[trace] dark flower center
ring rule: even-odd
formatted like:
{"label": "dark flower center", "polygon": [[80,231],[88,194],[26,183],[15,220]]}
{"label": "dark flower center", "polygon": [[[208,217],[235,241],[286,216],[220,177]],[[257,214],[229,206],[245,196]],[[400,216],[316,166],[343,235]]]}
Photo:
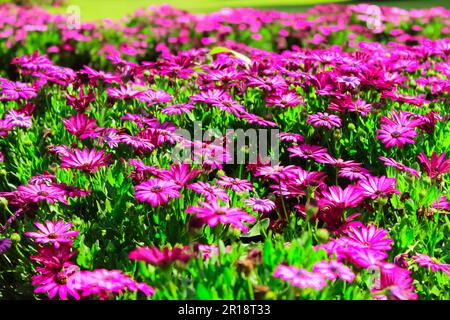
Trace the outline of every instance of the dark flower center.
{"label": "dark flower center", "polygon": [[47,237],[50,239],[57,239],[58,237],[58,235],[57,234],[53,232],[54,233],[50,233]]}
{"label": "dark flower center", "polygon": [[161,191],[162,189],[162,187],[160,186],[155,186],[151,187],[151,192],[157,193]]}
{"label": "dark flower center", "polygon": [[48,192],[44,191],[39,191],[38,190],[37,195],[42,196],[47,196],[50,194]]}
{"label": "dark flower center", "polygon": [[226,211],[222,209],[218,209],[215,213],[217,215],[225,215],[228,213]]}
{"label": "dark flower center", "polygon": [[356,167],[352,167],[350,170],[353,172],[359,173],[361,170],[360,169]]}
{"label": "dark flower center", "polygon": [[255,200],[254,204],[257,205],[263,205],[263,201],[258,199],[259,200]]}
{"label": "dark flower center", "polygon": [[326,121],[329,120],[329,116],[323,115],[322,114],[319,118],[322,120]]}
{"label": "dark flower center", "polygon": [[59,285],[63,285],[66,284],[69,278],[65,275],[58,275],[56,278],[56,283],[61,284]]}
{"label": "dark flower center", "polygon": [[14,90],[18,92],[22,92],[23,90],[23,88],[19,87],[14,87]]}
{"label": "dark flower center", "polygon": [[391,133],[391,136],[395,138],[398,138],[400,135],[401,134],[397,131],[395,131]]}
{"label": "dark flower center", "polygon": [[312,151],[307,149],[308,150],[304,150],[303,153],[307,155],[312,155]]}

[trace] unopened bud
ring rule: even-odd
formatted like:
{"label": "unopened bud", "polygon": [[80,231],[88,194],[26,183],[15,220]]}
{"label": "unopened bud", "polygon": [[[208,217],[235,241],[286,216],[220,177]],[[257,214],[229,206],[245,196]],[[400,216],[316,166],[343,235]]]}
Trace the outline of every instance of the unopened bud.
{"label": "unopened bud", "polygon": [[11,233],[10,239],[12,242],[12,243],[16,244],[20,242],[21,240],[21,236],[17,233],[13,233],[12,235]]}

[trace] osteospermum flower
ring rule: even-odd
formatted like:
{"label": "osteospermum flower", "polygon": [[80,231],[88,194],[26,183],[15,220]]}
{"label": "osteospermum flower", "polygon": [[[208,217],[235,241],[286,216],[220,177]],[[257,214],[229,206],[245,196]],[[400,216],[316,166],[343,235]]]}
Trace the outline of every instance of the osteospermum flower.
{"label": "osteospermum flower", "polygon": [[277,181],[289,179],[294,178],[296,175],[298,170],[297,167],[291,165],[287,166],[276,165],[272,166],[262,166],[258,168],[255,174],[255,176],[262,176],[265,178],[270,178]]}
{"label": "osteospermum flower", "polygon": [[371,111],[372,105],[361,99],[357,99],[357,100],[354,104],[350,104],[348,108],[348,110],[352,112],[356,112],[360,114],[364,117]]}
{"label": "osteospermum flower", "polygon": [[51,299],[58,295],[60,299],[66,300],[70,295],[79,301],[80,296],[76,287],[79,273],[79,268],[75,265],[67,263],[61,269],[45,268],[40,268],[41,274],[32,277],[32,285],[36,287],[33,293],[47,293],[49,298]]}
{"label": "osteospermum flower", "polygon": [[0,254],[2,254],[7,250],[10,248],[11,244],[11,240],[8,238],[0,238]]}
{"label": "osteospermum flower", "polygon": [[199,244],[197,247],[198,252],[200,252],[202,256],[203,259],[206,260],[213,256],[214,255],[219,256],[219,247],[215,245],[205,245]]}
{"label": "osteospermum flower", "polygon": [[416,253],[416,255],[412,257],[412,260],[417,264],[423,267],[427,267],[431,269],[434,272],[440,270],[444,272],[448,275],[450,276],[450,264],[442,263],[426,254]]}
{"label": "osteospermum flower", "polygon": [[179,198],[180,196],[179,190],[181,187],[172,181],[166,181],[155,178],[157,179],[152,179],[134,187],[135,191],[135,196],[139,201],[144,202],[149,202],[153,206],[163,205],[168,202],[170,198]]}
{"label": "osteospermum flower", "polygon": [[417,135],[417,131],[413,128],[408,126],[382,124],[381,129],[377,129],[376,132],[381,133],[375,137],[381,140],[385,147],[391,147],[396,146],[401,147],[407,143],[414,144],[414,139]]}
{"label": "osteospermum flower", "polygon": [[369,197],[373,199],[380,197],[385,197],[392,193],[401,194],[395,187],[396,178],[389,178],[385,176],[377,177],[369,176],[359,181],[358,186],[364,196]]}
{"label": "osteospermum flower", "polygon": [[176,105],[168,106],[163,108],[162,113],[169,115],[174,115],[172,114],[180,115],[185,113],[189,113],[191,110],[195,109],[195,106],[191,104],[174,104]]}
{"label": "osteospermum flower", "polygon": [[108,154],[105,155],[103,150],[97,151],[94,148],[90,151],[86,148],[82,150],[75,149],[71,152],[68,152],[68,154],[61,157],[61,168],[73,168],[78,169],[89,172],[93,172],[97,170],[97,168],[103,166],[107,166],[108,164],[107,160],[108,160],[110,155]]}
{"label": "osteospermum flower", "polygon": [[155,291],[153,288],[144,283],[138,283],[120,270],[115,270],[98,269],[91,271],[85,270],[80,272],[78,275],[78,280],[76,283],[76,289],[81,292],[81,296],[86,297],[93,295],[97,296],[101,299],[108,299],[114,297],[115,294],[123,294],[125,290],[133,291],[140,290],[147,296],[153,295]]}
{"label": "osteospermum flower", "polygon": [[371,290],[376,299],[387,300],[415,300],[419,297],[415,292],[415,288],[413,284],[413,280],[410,275],[410,271],[400,268],[394,264],[387,263],[382,265],[380,272],[380,278],[375,281],[375,286]]}
{"label": "osteospermum flower", "polygon": [[250,199],[244,199],[244,203],[248,206],[252,207],[252,211],[253,210],[257,212],[269,212],[275,209],[275,204],[272,200],[268,199],[248,198]]}
{"label": "osteospermum flower", "polygon": [[339,170],[339,172],[338,176],[341,177],[345,177],[351,180],[357,180],[366,178],[369,174],[369,172],[367,169],[357,166],[351,166],[347,167],[344,167]]}
{"label": "osteospermum flower", "polygon": [[420,172],[415,169],[408,167],[403,164],[398,162],[394,159],[381,156],[381,157],[378,158],[383,161],[385,166],[390,166],[394,167],[399,170],[407,172],[417,177],[420,177]]}
{"label": "osteospermum flower", "polygon": [[229,195],[222,189],[218,187],[205,182],[197,182],[189,185],[188,184],[188,188],[193,190],[196,192],[205,196],[207,201],[212,202],[216,200],[218,198],[225,202],[229,201],[230,199]]}
{"label": "osteospermum flower", "polygon": [[433,179],[450,172],[450,158],[445,159],[446,154],[445,152],[439,155],[434,151],[432,155],[431,159],[428,159],[426,155],[422,152],[418,157],[421,163],[423,168],[427,173],[430,178]]}
{"label": "osteospermum flower", "polygon": [[439,210],[443,210],[450,211],[450,202],[447,198],[446,196],[443,196],[433,202],[432,207]]}
{"label": "osteospermum flower", "polygon": [[320,261],[314,264],[313,268],[313,272],[321,274],[325,277],[333,281],[339,278],[344,281],[351,282],[354,280],[355,276],[354,272],[351,269],[340,262],[335,260],[329,261]]}
{"label": "osteospermum flower", "polygon": [[10,109],[5,117],[5,120],[9,121],[9,123],[13,126],[18,126],[27,128],[31,128],[32,126],[32,117],[13,109]]}
{"label": "osteospermum flower", "polygon": [[97,125],[95,120],[89,118],[86,114],[82,113],[78,113],[67,119],[63,119],[64,126],[70,133],[80,138],[80,139],[84,139],[90,137]]}
{"label": "osteospermum flower", "polygon": [[290,157],[300,157],[306,159],[313,159],[317,160],[322,158],[328,154],[328,153],[327,149],[319,146],[314,146],[306,144],[302,144],[302,145],[286,149],[291,153]]}
{"label": "osteospermum flower", "polygon": [[339,208],[347,208],[356,207],[364,198],[361,192],[356,185],[350,185],[343,189],[338,186],[331,186],[326,190],[322,191],[322,197],[319,202],[320,206],[328,205]]}
{"label": "osteospermum flower", "polygon": [[339,76],[335,78],[338,83],[342,83],[345,86],[349,88],[356,88],[360,83],[360,79],[356,77],[352,76]]}
{"label": "osteospermum flower", "polygon": [[32,98],[37,96],[37,93],[35,89],[27,84],[26,83],[6,81],[0,84],[0,93],[1,93],[6,96],[8,100],[17,100],[21,98],[25,100]]}
{"label": "osteospermum flower", "polygon": [[69,231],[73,224],[71,223],[65,223],[61,220],[57,221],[58,222],[46,221],[45,225],[38,222],[35,223],[35,226],[40,230],[37,232],[26,232],[25,235],[34,238],[35,243],[42,243],[44,244],[49,243],[53,244],[58,249],[61,243],[71,243],[74,237],[78,235],[80,231]]}
{"label": "osteospermum flower", "polygon": [[190,258],[194,256],[194,254],[186,251],[186,248],[182,248],[176,247],[172,249],[165,247],[161,250],[156,247],[149,248],[147,247],[140,247],[142,248],[137,248],[131,251],[129,255],[129,259],[132,260],[143,261],[153,265],[157,265],[162,267],[166,267],[170,264],[179,261],[183,263],[187,263]]}
{"label": "osteospermum flower", "polygon": [[137,97],[140,101],[145,102],[147,102],[150,106],[155,104],[164,103],[172,101],[172,96],[166,92],[162,90],[158,90],[156,91],[149,89],[138,94]]}
{"label": "osteospermum flower", "polygon": [[302,288],[310,288],[314,289],[319,290],[323,289],[327,284],[324,277],[320,274],[310,272],[304,269],[293,266],[279,265],[276,269],[273,276],[281,279],[290,283],[294,286]]}
{"label": "osteospermum flower", "polygon": [[216,201],[211,203],[199,202],[200,207],[194,206],[189,206],[185,212],[195,214],[197,219],[199,219],[210,226],[215,227],[219,222],[223,224],[230,224],[234,227],[239,229],[244,233],[248,232],[248,227],[242,222],[248,222],[252,223],[256,222],[256,218],[246,213],[239,208],[231,208],[227,206],[220,206]]}
{"label": "osteospermum flower", "polygon": [[378,228],[374,225],[367,226],[369,227],[364,226],[358,227],[360,228],[352,227],[345,231],[345,236],[342,236],[339,240],[346,244],[346,245],[358,248],[374,250],[375,251],[386,251],[391,249],[391,244],[394,240],[390,238],[387,238],[388,232],[382,228]]}
{"label": "osteospermum flower", "polygon": [[269,106],[276,106],[281,108],[292,107],[305,104],[297,94],[290,92],[289,93],[275,94],[272,95],[267,97],[266,101]]}
{"label": "osteospermum flower", "polygon": [[222,176],[217,180],[216,179],[215,183],[225,188],[230,188],[234,191],[238,193],[253,190],[252,184],[250,181],[237,178],[234,178],[226,176]]}
{"label": "osteospermum flower", "polygon": [[57,201],[67,204],[66,196],[66,192],[60,188],[52,185],[48,185],[45,183],[38,184],[29,184],[25,186],[19,186],[16,191],[19,196],[24,200],[33,202],[46,201],[53,203]]}
{"label": "osteospermum flower", "polygon": [[307,124],[308,123],[312,124],[314,127],[323,126],[324,126],[330,129],[333,127],[340,127],[341,125],[341,120],[338,116],[334,115],[331,115],[327,113],[318,112],[320,113],[309,115],[308,116]]}

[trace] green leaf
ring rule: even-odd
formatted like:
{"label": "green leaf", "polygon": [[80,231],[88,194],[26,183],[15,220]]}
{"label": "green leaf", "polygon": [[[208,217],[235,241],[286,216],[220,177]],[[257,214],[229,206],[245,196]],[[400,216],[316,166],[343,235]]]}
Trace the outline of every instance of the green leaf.
{"label": "green leaf", "polygon": [[266,219],[259,220],[247,233],[240,236],[242,238],[249,238],[259,236],[262,234],[262,230],[266,231],[269,226],[270,220],[269,218],[264,218]]}
{"label": "green leaf", "polygon": [[233,50],[229,49],[225,47],[216,47],[210,50],[210,55],[214,55],[219,53],[228,52],[232,53],[233,55],[243,61],[247,66],[250,65],[251,65],[251,59],[244,55],[240,53]]}

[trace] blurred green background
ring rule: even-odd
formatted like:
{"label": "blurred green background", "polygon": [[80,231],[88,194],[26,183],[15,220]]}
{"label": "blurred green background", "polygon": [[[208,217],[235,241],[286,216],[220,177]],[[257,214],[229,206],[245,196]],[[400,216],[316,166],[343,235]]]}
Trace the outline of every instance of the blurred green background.
{"label": "blurred green background", "polygon": [[[314,5],[326,3],[368,3],[391,6],[396,6],[407,9],[416,8],[428,8],[438,6],[442,6],[450,9],[450,0],[398,0],[376,1],[318,0],[130,0],[126,1],[122,0],[65,0],[62,6],[56,8],[48,5],[46,6],[51,12],[60,13],[64,13],[69,5],[76,5],[80,7],[82,20],[86,21],[105,18],[118,19],[127,14],[133,13],[137,8],[144,8],[153,5],[169,4],[177,8],[186,10],[197,13],[206,13],[216,11],[222,8],[231,7],[251,7],[259,9],[272,9],[291,12],[301,12]],[[51,3],[53,0],[41,0],[40,3]],[[0,2],[15,2],[13,1],[1,0]]]}

